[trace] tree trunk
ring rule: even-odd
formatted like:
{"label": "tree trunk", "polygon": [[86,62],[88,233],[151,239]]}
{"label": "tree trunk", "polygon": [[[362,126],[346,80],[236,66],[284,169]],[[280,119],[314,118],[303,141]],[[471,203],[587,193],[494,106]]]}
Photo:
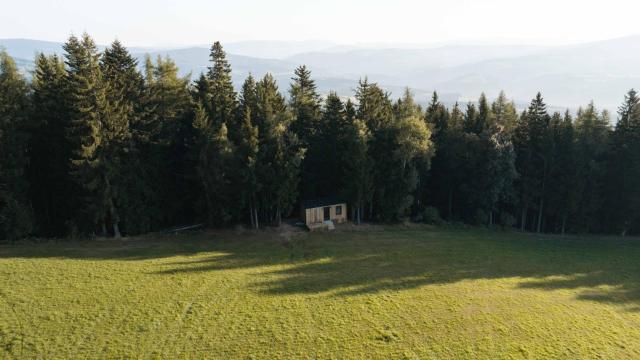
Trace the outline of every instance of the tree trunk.
{"label": "tree trunk", "polygon": [[523,205],[521,216],[521,231],[525,231],[526,229],[526,224],[528,208],[526,204],[524,207]]}
{"label": "tree trunk", "polygon": [[255,228],[255,224],[254,213],[253,205],[252,204],[249,206],[250,214],[250,222],[251,228]]}
{"label": "tree trunk", "polygon": [[537,233],[539,233],[541,232],[542,224],[543,211],[544,199],[542,196],[540,200],[539,209],[537,223]]}
{"label": "tree trunk", "polygon": [[566,215],[563,215],[561,229],[561,234],[564,235],[565,235],[566,219]]}
{"label": "tree trunk", "polygon": [[493,226],[493,212],[494,211],[490,210],[489,215],[489,227],[492,228]]}
{"label": "tree trunk", "polygon": [[118,239],[121,238],[121,234],[119,228],[119,216],[118,214],[115,206],[112,199],[109,200],[111,218],[113,231],[114,231],[114,237]]}
{"label": "tree trunk", "polygon": [[121,235],[119,227],[119,223],[116,221],[114,221],[113,224],[114,237],[117,239],[120,239],[121,237]]}
{"label": "tree trunk", "polygon": [[357,209],[357,224],[360,225],[361,223],[361,217],[362,205],[360,205]]}
{"label": "tree trunk", "polygon": [[276,223],[279,228],[281,225],[281,215],[279,205],[276,209]]}
{"label": "tree trunk", "polygon": [[259,229],[259,221],[258,212],[256,207],[254,207],[253,211],[254,215],[253,215],[255,219],[255,229]]}
{"label": "tree trunk", "polygon": [[453,190],[450,186],[449,190],[448,199],[448,220],[451,221],[453,220],[452,209],[453,191]]}

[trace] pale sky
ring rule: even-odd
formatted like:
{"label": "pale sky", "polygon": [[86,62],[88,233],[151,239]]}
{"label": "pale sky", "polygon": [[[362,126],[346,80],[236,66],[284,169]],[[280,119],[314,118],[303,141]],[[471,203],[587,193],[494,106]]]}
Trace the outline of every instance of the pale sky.
{"label": "pale sky", "polygon": [[100,43],[109,43],[116,37],[129,46],[166,46],[203,44],[218,40],[225,42],[248,40],[325,40],[341,43],[434,43],[482,41],[508,43],[561,44],[601,40],[640,33],[640,1],[634,0],[440,0],[436,1],[400,0],[186,0],[179,1],[158,0],[11,0],[4,1],[0,15],[0,38],[29,38],[62,42],[72,33],[79,34],[86,31]]}

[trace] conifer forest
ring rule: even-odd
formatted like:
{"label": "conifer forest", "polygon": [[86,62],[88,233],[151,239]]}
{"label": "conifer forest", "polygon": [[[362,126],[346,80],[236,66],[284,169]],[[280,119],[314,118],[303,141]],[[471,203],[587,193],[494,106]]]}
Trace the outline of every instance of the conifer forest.
{"label": "conifer forest", "polygon": [[341,196],[348,205],[348,217],[352,222],[391,223],[407,221],[434,223],[465,223],[479,226],[513,228],[526,232],[632,234],[640,233],[640,96],[633,89],[621,95],[617,114],[599,110],[595,103],[586,104],[576,112],[549,112],[542,93],[533,94],[529,107],[519,110],[504,92],[493,100],[480,93],[476,101],[444,106],[435,91],[430,99],[415,99],[409,88],[397,99],[368,77],[355,84],[352,96],[320,95],[309,67],[299,66],[289,84],[277,84],[273,76],[247,77],[239,90],[231,82],[232,69],[220,42],[211,45],[209,70],[182,78],[174,62],[168,57],[149,58],[141,65],[118,40],[101,52],[89,35],[71,36],[64,45],[64,56],[37,54],[34,72],[23,75],[6,52],[0,53],[0,238],[12,240],[29,237],[131,236],[178,226],[203,223],[210,227],[269,227],[298,216],[302,200]]}

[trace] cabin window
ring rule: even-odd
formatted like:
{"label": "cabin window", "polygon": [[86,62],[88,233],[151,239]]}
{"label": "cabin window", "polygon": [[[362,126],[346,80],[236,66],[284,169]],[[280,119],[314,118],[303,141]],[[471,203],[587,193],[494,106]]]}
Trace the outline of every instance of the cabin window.
{"label": "cabin window", "polygon": [[336,206],[336,210],[335,211],[336,215],[342,215],[342,207],[343,206],[340,205]]}

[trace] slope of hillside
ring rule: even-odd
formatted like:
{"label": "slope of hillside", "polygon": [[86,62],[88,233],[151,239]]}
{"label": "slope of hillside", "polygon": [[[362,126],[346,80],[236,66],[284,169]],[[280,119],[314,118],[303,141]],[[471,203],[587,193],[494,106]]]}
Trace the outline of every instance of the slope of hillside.
{"label": "slope of hillside", "polygon": [[[351,96],[359,78],[367,76],[372,81],[377,82],[395,96],[399,96],[405,86],[411,87],[420,101],[427,101],[429,92],[436,90],[447,95],[451,101],[475,100],[482,91],[493,98],[502,90],[519,103],[525,103],[541,90],[548,103],[561,107],[575,108],[592,100],[601,108],[615,109],[628,89],[640,86],[640,36],[630,36],[611,40],[558,47],[490,45],[462,45],[427,48],[362,48],[319,41],[294,42],[254,41],[231,43],[225,46],[232,66],[234,82],[238,87],[249,72],[259,77],[268,72],[274,74],[282,89],[286,88],[296,66],[304,63],[310,67],[321,92],[334,90],[343,96]],[[191,74],[193,79],[206,70],[209,63],[209,50],[207,46],[176,49],[129,48],[141,63],[147,53],[152,57],[169,56],[178,64],[182,75]],[[33,67],[30,60],[37,51],[62,53],[61,43],[23,39],[6,39],[0,41],[10,54],[18,59],[19,66],[26,72]]]}

